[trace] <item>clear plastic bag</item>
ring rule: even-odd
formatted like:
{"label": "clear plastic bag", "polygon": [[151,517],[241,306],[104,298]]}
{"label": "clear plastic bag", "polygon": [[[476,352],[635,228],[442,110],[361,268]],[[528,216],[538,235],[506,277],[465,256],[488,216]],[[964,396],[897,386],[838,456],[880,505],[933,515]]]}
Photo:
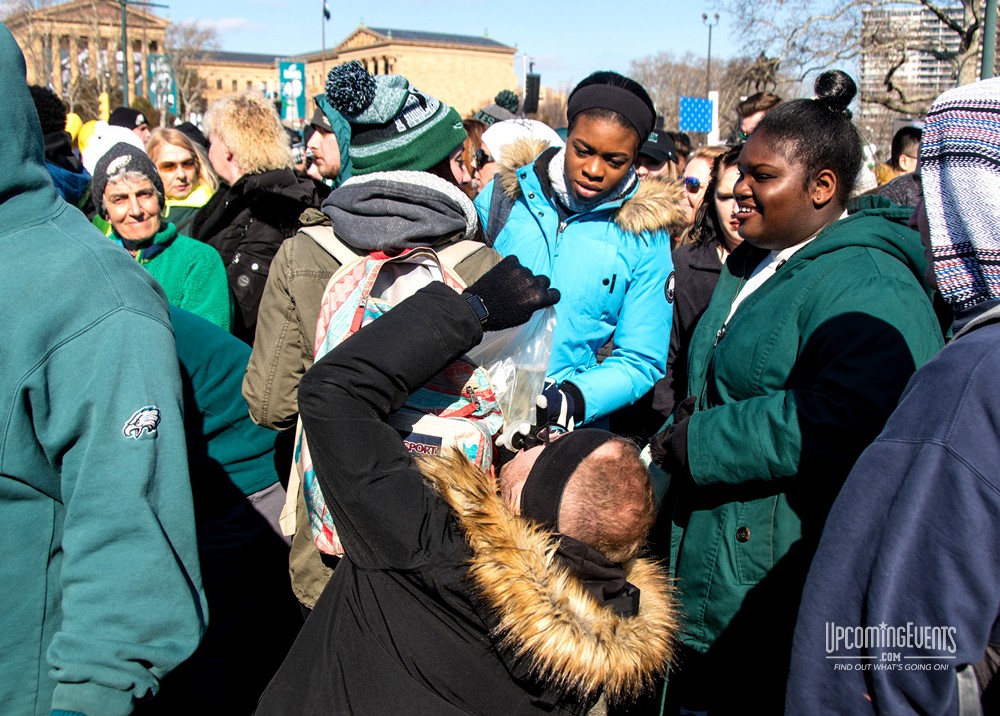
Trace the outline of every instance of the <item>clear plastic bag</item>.
{"label": "clear plastic bag", "polygon": [[489,374],[495,389],[497,398],[504,416],[504,430],[525,422],[533,423],[535,419],[535,401],[542,391],[552,346],[552,338],[556,322],[555,309],[549,307],[535,312],[527,323],[513,328],[485,333],[482,343],[467,354],[467,359],[477,365],[483,366]]}

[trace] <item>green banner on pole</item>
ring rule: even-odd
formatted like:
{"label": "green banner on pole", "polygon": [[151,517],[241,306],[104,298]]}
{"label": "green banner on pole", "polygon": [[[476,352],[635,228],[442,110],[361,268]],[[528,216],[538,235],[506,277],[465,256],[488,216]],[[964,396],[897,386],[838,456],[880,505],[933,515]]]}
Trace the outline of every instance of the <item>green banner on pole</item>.
{"label": "green banner on pole", "polygon": [[177,92],[174,73],[168,56],[164,54],[152,54],[147,56],[148,78],[148,98],[153,107],[160,111],[168,111],[176,114],[178,110],[176,98]]}
{"label": "green banner on pole", "polygon": [[282,112],[282,119],[294,122],[300,122],[304,121],[306,109],[305,86],[305,63],[279,62],[279,73],[281,88]]}

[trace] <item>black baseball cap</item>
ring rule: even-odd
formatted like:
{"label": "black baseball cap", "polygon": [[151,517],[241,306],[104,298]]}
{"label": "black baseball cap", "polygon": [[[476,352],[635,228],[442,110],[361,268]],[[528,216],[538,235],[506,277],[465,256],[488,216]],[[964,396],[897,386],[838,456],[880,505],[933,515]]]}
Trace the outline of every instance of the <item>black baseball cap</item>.
{"label": "black baseball cap", "polygon": [[678,157],[675,144],[672,138],[664,130],[653,129],[639,151],[639,155],[644,155],[659,163],[669,160],[673,162],[678,162]]}
{"label": "black baseball cap", "polygon": [[148,122],[142,113],[132,108],[124,107],[118,107],[109,115],[108,124],[114,126],[120,126],[131,130],[144,124],[148,126]]}

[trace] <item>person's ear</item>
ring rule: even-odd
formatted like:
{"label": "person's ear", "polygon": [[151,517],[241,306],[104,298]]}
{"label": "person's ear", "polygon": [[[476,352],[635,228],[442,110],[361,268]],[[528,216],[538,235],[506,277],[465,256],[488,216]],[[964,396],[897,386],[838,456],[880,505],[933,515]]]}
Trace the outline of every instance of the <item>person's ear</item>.
{"label": "person's ear", "polygon": [[901,169],[905,174],[911,172],[915,169],[917,160],[903,153],[899,158],[898,162]]}
{"label": "person's ear", "polygon": [[837,176],[831,169],[822,169],[813,179],[810,186],[811,197],[814,208],[818,209],[826,206],[837,194]]}

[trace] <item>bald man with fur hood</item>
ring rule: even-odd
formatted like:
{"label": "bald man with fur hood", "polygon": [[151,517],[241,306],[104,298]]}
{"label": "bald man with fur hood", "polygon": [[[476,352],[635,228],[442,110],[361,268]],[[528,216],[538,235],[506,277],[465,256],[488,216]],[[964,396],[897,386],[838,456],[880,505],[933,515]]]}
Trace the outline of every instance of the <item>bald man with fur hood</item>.
{"label": "bald man with fur hood", "polygon": [[481,341],[484,332],[522,324],[534,310],[557,302],[560,294],[510,256],[461,294],[441,283],[432,283],[330,351],[302,378],[299,404],[318,476],[346,553],[286,660],[259,703],[258,714],[336,713],[481,714],[585,713],[602,693],[610,703],[628,703],[647,688],[669,661],[676,618],[664,569],[637,557],[654,516],[649,478],[632,444],[599,429],[537,436],[537,443],[511,457],[494,476],[476,469],[460,452],[416,461],[386,419],[415,389]]}

